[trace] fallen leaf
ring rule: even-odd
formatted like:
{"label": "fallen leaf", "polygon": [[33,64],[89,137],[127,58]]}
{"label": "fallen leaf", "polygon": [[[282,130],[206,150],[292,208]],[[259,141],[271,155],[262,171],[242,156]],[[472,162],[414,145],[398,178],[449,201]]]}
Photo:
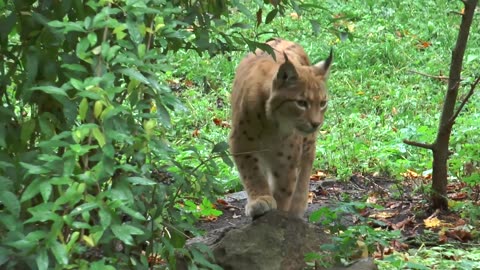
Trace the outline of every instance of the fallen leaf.
{"label": "fallen leaf", "polygon": [[441,220],[440,220],[436,217],[432,217],[434,218],[425,219],[424,221],[425,227],[429,228],[433,228],[440,227],[442,224]]}
{"label": "fallen leaf", "polygon": [[441,230],[438,234],[439,234],[439,243],[443,244],[447,243],[448,238],[445,231]]}
{"label": "fallen leaf", "polygon": [[400,174],[404,177],[408,179],[412,179],[420,177],[419,176],[419,174],[412,170],[407,170],[407,172]]}
{"label": "fallen leaf", "polygon": [[199,137],[200,133],[201,132],[197,129],[195,129],[192,133],[192,137]]}
{"label": "fallen leaf", "polygon": [[378,200],[377,193],[371,192],[373,193],[370,193],[366,201],[367,203],[376,204]]}
{"label": "fallen leaf", "polygon": [[427,41],[422,41],[420,40],[417,44],[417,46],[416,44],[417,49],[423,50],[431,46],[431,43]]}
{"label": "fallen leaf", "polygon": [[319,170],[317,171],[316,172],[316,173],[310,176],[310,180],[315,181],[317,181],[325,179],[327,175],[326,174],[325,172]]}
{"label": "fallen leaf", "polygon": [[472,240],[472,236],[470,232],[469,231],[461,230],[450,230],[446,232],[446,235],[451,238],[464,242],[466,242],[470,240]]}
{"label": "fallen leaf", "polygon": [[206,217],[202,217],[201,220],[209,222],[213,222],[217,220],[219,218],[215,216],[204,216]]}
{"label": "fallen leaf", "polygon": [[229,205],[228,202],[227,203],[224,199],[218,198],[216,201],[217,203],[225,206]]}
{"label": "fallen leaf", "polygon": [[459,192],[452,194],[448,194],[448,198],[452,199],[453,200],[463,200],[467,198],[467,193],[465,192]]}
{"label": "fallen leaf", "polygon": [[290,17],[294,20],[300,19],[299,18],[299,17],[298,13],[294,12],[293,11],[290,15]]}
{"label": "fallen leaf", "polygon": [[394,224],[391,225],[392,229],[397,230],[404,230],[404,228],[408,225],[413,225],[414,223],[414,218],[413,216],[405,219],[404,220]]}
{"label": "fallen leaf", "polygon": [[316,196],[317,195],[313,192],[309,192],[308,197],[308,202],[309,204],[313,203],[313,200]]}
{"label": "fallen leaf", "polygon": [[397,214],[396,212],[388,211],[382,211],[370,215],[369,217],[377,219],[381,218],[382,219],[387,219],[393,217]]}

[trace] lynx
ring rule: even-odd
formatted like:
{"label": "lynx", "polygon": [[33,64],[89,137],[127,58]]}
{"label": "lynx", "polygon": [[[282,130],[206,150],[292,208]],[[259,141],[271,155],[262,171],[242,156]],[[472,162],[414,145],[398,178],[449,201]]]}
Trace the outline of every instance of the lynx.
{"label": "lynx", "polygon": [[248,200],[245,210],[248,216],[257,217],[273,209],[284,211],[293,216],[303,217],[308,202],[309,180],[315,156],[316,138],[317,129],[324,123],[324,115],[327,108],[327,94],[326,83],[332,60],[332,51],[326,60],[312,66],[302,46],[295,43],[280,39],[275,39],[266,43],[274,50],[275,57],[258,49],[244,58],[237,68],[231,96],[232,112],[232,127],[229,139],[230,148],[241,179],[248,196]]}

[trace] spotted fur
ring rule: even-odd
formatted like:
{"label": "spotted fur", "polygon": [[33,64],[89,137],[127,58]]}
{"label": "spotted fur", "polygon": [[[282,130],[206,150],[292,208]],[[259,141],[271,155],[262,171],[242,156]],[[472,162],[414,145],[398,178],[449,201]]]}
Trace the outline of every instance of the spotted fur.
{"label": "spotted fur", "polygon": [[259,50],[249,54],[242,60],[237,69],[231,97],[232,111],[232,128],[229,140],[231,150],[243,184],[248,194],[248,202],[246,206],[246,214],[255,217],[277,208],[298,217],[302,217],[307,206],[309,179],[315,154],[316,134],[319,127],[323,124],[325,112],[328,104],[326,83],[333,56],[313,66],[303,48],[298,44],[280,39],[275,39],[268,42],[275,54],[275,60],[269,53]]}

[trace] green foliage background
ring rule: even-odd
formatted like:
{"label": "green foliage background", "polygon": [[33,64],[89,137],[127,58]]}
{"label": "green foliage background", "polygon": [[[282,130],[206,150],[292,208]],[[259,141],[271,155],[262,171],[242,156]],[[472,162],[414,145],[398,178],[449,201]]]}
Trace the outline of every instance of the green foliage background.
{"label": "green foliage background", "polygon": [[[229,122],[228,96],[235,66],[246,51],[263,46],[262,42],[271,37],[278,36],[299,42],[315,60],[325,56],[330,47],[334,46],[335,64],[330,83],[331,104],[321,137],[315,166],[342,178],[354,172],[381,172],[396,177],[407,169],[428,170],[430,165],[429,153],[406,147],[400,140],[407,138],[429,141],[433,137],[444,88],[444,84],[408,73],[412,69],[435,74],[441,70],[447,74],[450,50],[455,36],[458,17],[445,15],[450,10],[462,7],[446,1],[325,1],[320,4],[314,1],[227,1],[147,0],[143,1],[19,0],[3,0],[0,6],[0,269],[148,269],[157,253],[164,263],[156,267],[175,267],[174,252],[184,253],[202,268],[215,268],[196,251],[189,253],[182,249],[186,238],[199,233],[192,224],[203,215],[218,215],[210,203],[216,193],[240,189],[237,175],[232,168],[225,141],[228,129],[213,123],[214,119]],[[478,118],[478,98],[467,105],[468,117],[460,117],[454,129],[451,176],[464,177],[462,167],[465,162],[477,160],[479,153]],[[478,69],[479,47],[471,46],[467,55],[465,77],[468,81]],[[472,31],[470,44],[478,44],[480,29],[478,23]],[[302,19],[291,19],[290,14],[295,10]],[[419,47],[424,40],[430,42],[430,48]],[[478,183],[478,175],[472,175],[470,182]]]}
{"label": "green foliage background", "polygon": [[[208,214],[217,214],[208,201],[217,190],[215,176],[218,169],[216,158],[222,158],[231,165],[224,138],[210,142],[207,153],[193,145],[176,146],[179,142],[172,141],[165,135],[176,128],[170,117],[172,113],[187,110],[166,83],[158,79],[175,68],[166,55],[180,51],[190,51],[211,56],[233,50],[240,45],[248,44],[253,47],[260,43],[242,36],[240,32],[224,33],[232,26],[240,29],[245,26],[228,17],[232,7],[249,16],[250,12],[241,2],[164,0],[138,1],[27,1],[0,1],[0,54],[2,58],[0,73],[0,263],[1,269],[101,269],[124,268],[147,269],[157,254],[173,268],[175,262],[174,251],[182,248],[188,234],[195,234],[196,230],[191,224],[199,217],[198,211]],[[271,19],[285,8],[285,3],[273,3]],[[214,267],[197,253],[191,254],[200,265]],[[189,196],[199,198],[197,203],[183,199]]]}

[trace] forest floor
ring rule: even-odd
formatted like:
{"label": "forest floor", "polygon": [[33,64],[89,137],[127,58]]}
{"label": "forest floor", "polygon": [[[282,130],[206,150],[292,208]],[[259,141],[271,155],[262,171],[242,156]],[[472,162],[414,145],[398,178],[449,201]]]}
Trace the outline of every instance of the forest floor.
{"label": "forest floor", "polygon": [[[326,206],[331,209],[341,208],[346,205],[355,206],[348,208],[355,210],[340,211],[339,223],[346,227],[364,224],[381,231],[401,231],[401,237],[391,241],[386,245],[377,244],[377,249],[372,255],[377,259],[381,259],[394,252],[405,252],[412,248],[426,248],[448,243],[459,247],[473,239],[468,227],[467,220],[462,219],[458,214],[452,211],[431,211],[428,207],[428,199],[423,195],[414,195],[427,193],[414,191],[425,186],[428,179],[411,175],[401,182],[383,177],[352,175],[348,181],[338,181],[331,179],[323,179],[323,174],[312,175],[309,207],[305,215],[306,219],[317,210]],[[238,227],[251,222],[251,218],[245,216],[244,209],[246,202],[246,192],[239,192],[225,195],[224,199],[218,199],[215,206],[224,213],[218,217],[204,217],[197,227],[209,233],[214,233],[230,227]],[[465,186],[458,184],[450,184],[449,189],[449,199],[463,199]],[[365,197],[367,204],[347,203],[365,201]],[[446,258],[454,260],[459,258]],[[370,205],[376,204],[376,208]]]}

